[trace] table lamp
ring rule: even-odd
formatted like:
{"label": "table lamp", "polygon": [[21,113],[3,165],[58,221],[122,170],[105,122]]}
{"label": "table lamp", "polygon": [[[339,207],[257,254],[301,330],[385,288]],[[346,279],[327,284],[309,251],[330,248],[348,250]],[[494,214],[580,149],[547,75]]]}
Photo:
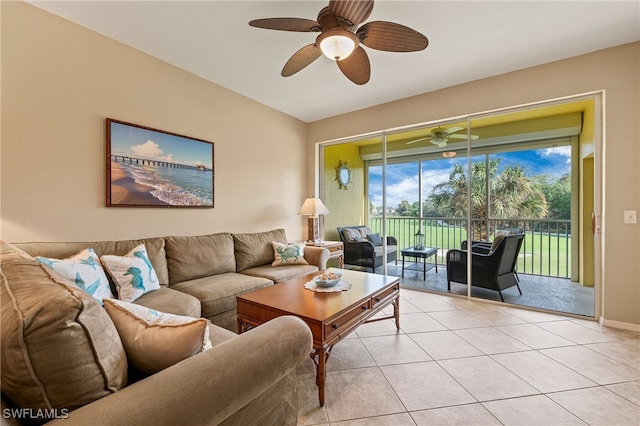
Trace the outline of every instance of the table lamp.
{"label": "table lamp", "polygon": [[319,234],[319,215],[329,214],[328,210],[321,200],[317,198],[307,198],[298,212],[299,215],[308,215],[308,241],[316,243],[321,241]]}

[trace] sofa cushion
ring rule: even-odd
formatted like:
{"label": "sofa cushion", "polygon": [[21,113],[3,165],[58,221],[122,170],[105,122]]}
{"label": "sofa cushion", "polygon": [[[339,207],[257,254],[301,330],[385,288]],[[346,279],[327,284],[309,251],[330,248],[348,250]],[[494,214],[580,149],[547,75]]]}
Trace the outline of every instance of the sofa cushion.
{"label": "sofa cushion", "polygon": [[236,271],[236,261],[234,253],[234,242],[230,233],[220,233],[202,236],[181,236],[167,237],[166,242],[167,261],[169,272],[169,276],[171,285],[190,280],[218,274]]}
{"label": "sofa cushion", "polygon": [[43,257],[36,257],[36,259],[50,276],[54,280],[59,283],[78,287],[92,296],[102,304],[103,299],[113,297],[108,279],[104,271],[97,255],[91,247],[83,250],[71,257],[64,259],[58,259]]}
{"label": "sofa cushion", "polygon": [[282,266],[299,264],[308,265],[308,263],[304,257],[305,243],[284,244],[273,241],[272,245],[274,253],[274,261],[272,262],[272,266]]}
{"label": "sofa cushion", "polygon": [[[385,251],[383,246],[375,246],[374,248],[374,252],[376,257],[381,257]],[[387,255],[397,252],[397,246],[393,245],[387,245],[386,247],[386,251]]]}
{"label": "sofa cushion", "polygon": [[236,273],[225,273],[205,277],[179,283],[172,286],[173,289],[192,295],[201,301],[201,317],[210,318],[220,313],[232,310],[236,308],[236,296],[260,288],[273,285],[272,281],[264,278],[254,277]]}
{"label": "sofa cushion", "polygon": [[220,344],[237,337],[236,333],[225,328],[218,326],[214,324],[210,323],[209,328],[209,340],[211,344],[212,348]]}
{"label": "sofa cushion", "polygon": [[154,269],[149,260],[144,244],[140,244],[124,256],[104,255],[100,258],[108,272],[115,282],[118,290],[118,299],[129,302],[132,302],[144,294],[159,289],[160,287],[158,279]]}
{"label": "sofa cushion", "polygon": [[342,231],[343,237],[345,242],[359,242],[363,241],[360,232],[356,229],[348,228],[344,228]]}
{"label": "sofa cushion", "polygon": [[507,235],[506,233],[498,233],[498,231],[497,231],[493,241],[490,249],[490,253],[492,253],[496,250]]}
{"label": "sofa cushion", "polygon": [[105,302],[105,308],[115,325],[122,341],[129,361],[138,370],[148,374],[153,374],[205,350],[211,347],[209,339],[209,321],[203,318],[195,318],[164,313],[142,306],[118,300],[112,299]]}
{"label": "sofa cushion", "polygon": [[[33,243],[16,243],[15,246],[27,252],[32,256],[38,256],[58,258],[64,258],[69,257],[83,249],[91,247],[99,257],[105,255],[112,255],[123,256],[137,246],[141,244],[145,245],[148,256],[158,277],[160,284],[164,286],[169,285],[169,276],[167,266],[165,247],[165,238],[151,238],[131,240],[113,241],[85,242],[55,242]],[[116,292],[115,283],[112,289],[114,293]]]}
{"label": "sofa cushion", "polygon": [[362,240],[367,241],[367,236],[371,234],[371,231],[369,227],[363,226],[359,226],[361,227],[357,227],[356,229],[359,233]]}
{"label": "sofa cushion", "polygon": [[277,266],[265,265],[243,270],[242,274],[250,275],[256,277],[262,277],[270,280],[276,283],[286,280],[306,275],[311,273],[318,272],[319,268],[314,265],[310,265],[293,265]]}
{"label": "sofa cushion", "polygon": [[352,226],[348,227],[342,228],[342,235],[345,242],[359,242],[368,241],[367,237],[371,232],[370,228],[365,226]]}
{"label": "sofa cushion", "polygon": [[1,346],[2,391],[16,407],[28,407],[32,409],[74,409],[116,392],[127,384],[127,362],[125,352],[115,327],[103,308],[97,301],[82,290],[54,282],[34,258],[13,246],[0,242],[2,335]]}
{"label": "sofa cushion", "polygon": [[380,234],[376,233],[377,234],[371,234],[367,235],[367,239],[375,246],[382,246],[383,244],[382,238],[381,238]]}
{"label": "sofa cushion", "polygon": [[198,299],[188,294],[166,287],[161,287],[160,289],[147,293],[143,295],[134,302],[136,304],[160,311],[177,315],[182,315],[197,318],[201,317],[201,305]]}
{"label": "sofa cushion", "polygon": [[246,269],[267,264],[271,264],[274,260],[274,252],[272,246],[272,242],[276,242],[287,245],[287,241],[284,229],[277,229],[271,231],[256,233],[233,234],[234,246],[236,261],[236,271],[241,272]]}

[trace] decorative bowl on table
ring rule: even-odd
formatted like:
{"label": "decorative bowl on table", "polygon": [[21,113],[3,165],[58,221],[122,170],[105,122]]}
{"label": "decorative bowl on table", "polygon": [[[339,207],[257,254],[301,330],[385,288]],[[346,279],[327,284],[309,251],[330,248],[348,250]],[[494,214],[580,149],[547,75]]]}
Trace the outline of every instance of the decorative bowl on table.
{"label": "decorative bowl on table", "polygon": [[313,282],[319,287],[331,287],[336,285],[342,279],[342,274],[334,272],[328,272],[314,277],[313,278]]}

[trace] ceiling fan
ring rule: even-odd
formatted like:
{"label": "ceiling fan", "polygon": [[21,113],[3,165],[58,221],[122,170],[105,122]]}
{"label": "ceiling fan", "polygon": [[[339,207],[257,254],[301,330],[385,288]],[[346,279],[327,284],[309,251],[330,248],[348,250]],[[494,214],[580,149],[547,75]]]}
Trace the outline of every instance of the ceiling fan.
{"label": "ceiling fan", "polygon": [[353,0],[349,1],[331,0],[328,7],[323,8],[318,14],[317,21],[301,18],[290,18],[286,17],[258,19],[249,22],[249,26],[266,29],[301,32],[320,32],[314,43],[305,46],[292,55],[283,68],[281,73],[283,77],[291,76],[312,63],[323,54],[335,61],[344,75],[355,84],[362,85],[370,80],[370,62],[367,54],[360,44],[373,49],[392,52],[411,52],[423,50],[428,46],[428,39],[420,33],[408,27],[396,23],[384,21],[373,21],[356,28],[370,16],[374,4],[374,0]]}
{"label": "ceiling fan", "polygon": [[[464,127],[458,126],[454,126],[447,129],[442,127],[438,127],[432,130],[432,132],[424,137],[406,142],[406,144],[411,144],[425,140],[429,140],[433,144],[439,147],[443,147],[446,146],[449,139],[467,139],[467,134],[454,134],[464,129]],[[470,135],[470,140],[475,140],[479,138],[477,135]]]}

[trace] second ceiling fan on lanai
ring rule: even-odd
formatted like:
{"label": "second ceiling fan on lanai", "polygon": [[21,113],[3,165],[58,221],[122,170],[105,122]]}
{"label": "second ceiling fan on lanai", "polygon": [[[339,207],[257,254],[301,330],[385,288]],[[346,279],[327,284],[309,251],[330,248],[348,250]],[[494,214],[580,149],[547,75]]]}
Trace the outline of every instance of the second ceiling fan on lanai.
{"label": "second ceiling fan on lanai", "polygon": [[305,46],[292,55],[283,67],[281,75],[285,77],[291,76],[312,63],[323,54],[336,61],[339,68],[348,79],[359,85],[367,83],[370,78],[370,62],[367,54],[360,44],[373,49],[391,52],[411,52],[423,50],[428,46],[428,39],[419,32],[400,24],[384,21],[373,21],[356,28],[369,17],[373,8],[374,0],[363,0],[349,1],[331,0],[328,7],[323,8],[315,21],[309,19],[288,17],[256,19],[249,22],[250,26],[267,29],[300,32],[321,32],[314,43]]}
{"label": "second ceiling fan on lanai", "polygon": [[[416,139],[406,142],[406,144],[411,144],[419,142],[425,140],[429,140],[433,144],[439,147],[443,147],[446,146],[449,139],[467,139],[467,134],[454,134],[464,129],[464,127],[458,126],[454,126],[449,128],[438,127],[432,130],[432,132],[424,137]],[[470,135],[470,140],[475,140],[479,138],[477,135]]]}

